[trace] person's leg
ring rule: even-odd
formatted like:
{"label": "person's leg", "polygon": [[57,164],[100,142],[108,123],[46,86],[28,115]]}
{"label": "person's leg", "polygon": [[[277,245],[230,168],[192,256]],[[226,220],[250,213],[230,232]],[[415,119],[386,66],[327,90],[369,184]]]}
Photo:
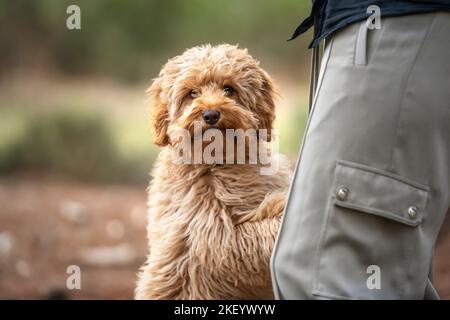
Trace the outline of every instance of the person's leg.
{"label": "person's leg", "polygon": [[[361,24],[354,24],[336,33],[328,45],[322,65],[323,70],[284,217],[271,260],[272,277],[276,297],[282,299],[337,298],[423,299],[425,294],[433,246],[450,202],[450,69],[449,51],[450,13],[434,13],[382,19],[382,29],[359,32]],[[355,53],[355,47],[366,52],[359,52]]]}

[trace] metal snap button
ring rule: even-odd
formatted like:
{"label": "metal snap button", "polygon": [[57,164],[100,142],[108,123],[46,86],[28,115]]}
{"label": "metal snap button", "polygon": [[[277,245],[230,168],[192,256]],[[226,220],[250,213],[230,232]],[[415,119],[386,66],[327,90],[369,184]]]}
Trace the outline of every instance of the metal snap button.
{"label": "metal snap button", "polygon": [[407,211],[408,215],[411,219],[413,219],[417,216],[418,210],[419,209],[415,206],[410,206]]}
{"label": "metal snap button", "polygon": [[336,192],[336,196],[338,200],[345,201],[347,200],[349,195],[350,191],[347,187],[339,187]]}

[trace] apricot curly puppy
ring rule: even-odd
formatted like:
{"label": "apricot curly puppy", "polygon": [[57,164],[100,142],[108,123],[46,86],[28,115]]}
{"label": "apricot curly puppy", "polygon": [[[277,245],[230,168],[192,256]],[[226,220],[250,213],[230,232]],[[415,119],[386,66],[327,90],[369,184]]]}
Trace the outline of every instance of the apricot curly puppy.
{"label": "apricot curly puppy", "polygon": [[274,108],[275,89],[270,77],[244,49],[225,44],[214,47],[207,45],[193,48],[168,61],[149,89],[149,93],[153,100],[155,137],[154,142],[162,148],[152,174],[153,178],[148,190],[148,228],[149,252],[146,262],[141,270],[136,291],[136,299],[273,299],[269,267],[269,260],[279,225],[291,176],[291,167],[285,157],[279,157],[278,171],[272,175],[261,175],[261,162],[254,164],[188,164],[175,162],[173,150],[179,141],[174,134],[179,128],[192,132],[194,121],[201,122],[203,133],[207,130],[218,130],[224,132],[228,129],[269,129],[269,135],[275,117]]}

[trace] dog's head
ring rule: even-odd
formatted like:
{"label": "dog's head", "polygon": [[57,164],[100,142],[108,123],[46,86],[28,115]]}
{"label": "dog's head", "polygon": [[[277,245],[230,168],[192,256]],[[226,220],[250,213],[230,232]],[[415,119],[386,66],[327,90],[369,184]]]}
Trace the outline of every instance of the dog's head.
{"label": "dog's head", "polygon": [[164,146],[172,143],[172,136],[178,129],[186,129],[193,133],[194,123],[201,123],[203,131],[212,128],[221,130],[230,129],[267,129],[269,140],[274,118],[274,100],[276,95],[273,83],[268,74],[259,66],[259,62],[249,55],[246,49],[241,49],[236,46],[224,44],[213,47],[209,45],[196,47],[189,49],[182,54],[168,61],[148,91],[153,101],[153,120],[155,135],[154,141],[157,145]]}

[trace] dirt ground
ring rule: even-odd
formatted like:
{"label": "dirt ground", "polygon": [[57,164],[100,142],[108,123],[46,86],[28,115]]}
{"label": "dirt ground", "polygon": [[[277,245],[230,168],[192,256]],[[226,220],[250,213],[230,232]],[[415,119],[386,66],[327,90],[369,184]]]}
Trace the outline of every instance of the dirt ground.
{"label": "dirt ground", "polygon": [[[22,298],[41,299],[59,297],[71,299],[132,299],[138,270],[144,260],[146,249],[145,187],[96,186],[73,183],[42,180],[0,179],[0,235],[7,233],[11,239],[8,252],[3,252],[0,263],[0,298]],[[81,271],[81,290],[70,290],[66,289],[67,269],[69,265],[78,265]],[[97,255],[101,263],[95,261]]]}
{"label": "dirt ground", "polygon": [[[146,197],[145,186],[116,186],[90,185],[36,178],[0,178],[0,299],[43,299],[56,298],[79,299],[132,299],[138,268],[143,263],[146,251],[145,222]],[[442,298],[450,299],[450,219],[447,219],[439,238],[436,250],[436,284]],[[71,265],[78,265],[81,271],[81,289],[68,290],[66,287],[67,269]]]}

